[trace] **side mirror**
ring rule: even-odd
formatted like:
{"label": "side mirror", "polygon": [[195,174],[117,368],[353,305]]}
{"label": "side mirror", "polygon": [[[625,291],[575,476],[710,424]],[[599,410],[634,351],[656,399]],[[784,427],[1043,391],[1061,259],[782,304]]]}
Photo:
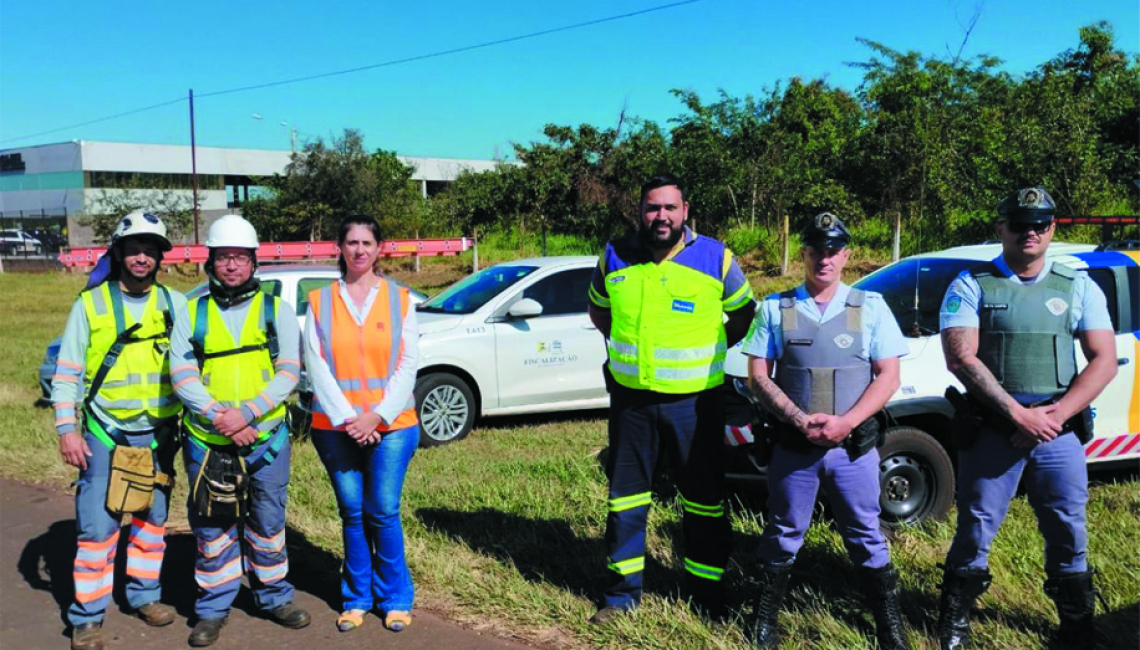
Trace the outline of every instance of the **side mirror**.
{"label": "side mirror", "polygon": [[541,304],[534,300],[529,298],[523,298],[512,305],[508,312],[508,317],[519,319],[524,319],[536,317],[542,314],[543,309]]}

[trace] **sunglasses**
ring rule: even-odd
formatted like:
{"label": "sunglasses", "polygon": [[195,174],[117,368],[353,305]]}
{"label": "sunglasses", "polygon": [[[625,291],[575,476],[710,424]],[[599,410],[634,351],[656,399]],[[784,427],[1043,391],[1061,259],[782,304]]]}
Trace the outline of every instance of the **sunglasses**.
{"label": "sunglasses", "polygon": [[1047,222],[1019,222],[1015,223],[1011,222],[1006,222],[1006,228],[1011,232],[1017,234],[1024,234],[1031,230],[1038,234],[1043,234],[1047,232],[1052,228],[1053,221]]}

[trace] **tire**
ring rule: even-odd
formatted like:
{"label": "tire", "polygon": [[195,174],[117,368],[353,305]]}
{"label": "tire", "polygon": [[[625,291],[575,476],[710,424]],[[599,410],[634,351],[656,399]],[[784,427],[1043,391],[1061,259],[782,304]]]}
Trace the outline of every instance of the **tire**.
{"label": "tire", "polygon": [[454,442],[465,438],[473,427],[476,411],[476,403],[472,390],[465,381],[450,373],[440,372],[418,378],[414,391],[421,430],[420,447],[434,447]]}
{"label": "tire", "polygon": [[880,460],[879,466],[881,515],[880,519],[883,530],[889,533],[930,520],[946,518],[954,499],[955,489],[954,467],[947,452],[935,438],[918,428],[904,426],[888,429],[885,444],[879,448]]}

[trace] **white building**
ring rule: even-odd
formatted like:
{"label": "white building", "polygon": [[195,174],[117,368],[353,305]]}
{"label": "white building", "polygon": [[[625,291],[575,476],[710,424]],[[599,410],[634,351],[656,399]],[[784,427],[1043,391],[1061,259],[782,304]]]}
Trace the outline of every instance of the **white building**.
{"label": "white building", "polygon": [[[173,188],[190,196],[192,189],[190,146],[83,141],[5,149],[0,149],[0,227],[28,230],[45,230],[65,234],[72,246],[93,245],[91,231],[75,222],[75,217],[86,209],[109,188],[121,187],[133,179],[147,186]],[[196,158],[203,233],[212,219],[228,212],[240,212],[241,203],[249,199],[251,187],[257,188],[257,178],[285,172],[291,156],[289,151],[196,147]],[[400,159],[415,168],[413,180],[418,181],[425,196],[433,195],[455,180],[462,170],[487,171],[495,168],[495,161],[404,157]]]}

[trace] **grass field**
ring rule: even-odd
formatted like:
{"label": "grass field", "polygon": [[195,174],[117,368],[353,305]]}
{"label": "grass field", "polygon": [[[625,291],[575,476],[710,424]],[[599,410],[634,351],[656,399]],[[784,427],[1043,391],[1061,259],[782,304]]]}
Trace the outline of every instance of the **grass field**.
{"label": "grass field", "polygon": [[[419,605],[443,612],[466,625],[545,648],[745,649],[743,617],[721,624],[707,624],[678,599],[682,580],[679,505],[668,489],[662,490],[650,517],[646,599],[640,611],[601,631],[586,624],[603,578],[603,534],[606,484],[598,456],[605,446],[605,414],[592,412],[574,415],[489,420],[460,444],[417,452],[405,486],[405,529]],[[37,407],[36,371],[47,343],[61,332],[69,307],[84,280],[71,274],[0,274],[0,334],[7,352],[0,356],[0,475],[66,487],[75,476],[58,458],[50,409]],[[824,522],[814,524],[795,567],[792,592],[780,619],[787,649],[873,648],[873,625],[837,534]],[[994,586],[981,600],[975,629],[982,648],[1044,648],[1057,619],[1051,602],[1043,594],[1042,544],[1030,507],[1020,498],[1014,502],[992,555]],[[1089,506],[1092,558],[1108,608],[1099,608],[1098,623],[1106,635],[1106,649],[1137,648],[1140,622],[1140,496],[1134,472],[1098,477]],[[334,497],[311,444],[297,440],[290,493],[290,543],[294,566],[335,581],[341,543]],[[939,568],[953,533],[952,522],[937,522],[899,535],[892,545],[892,557],[902,573],[905,610],[914,647],[933,650]],[[763,512],[736,501],[732,512],[735,546],[727,581],[732,608],[745,612],[756,567],[750,556],[763,525]],[[459,260],[426,268],[418,279],[401,267],[394,274],[419,286],[442,284],[464,272]],[[754,279],[758,294],[785,288],[787,279]],[[170,284],[183,289],[197,282],[194,278],[169,275]],[[332,625],[333,612],[316,612],[318,624]]]}

